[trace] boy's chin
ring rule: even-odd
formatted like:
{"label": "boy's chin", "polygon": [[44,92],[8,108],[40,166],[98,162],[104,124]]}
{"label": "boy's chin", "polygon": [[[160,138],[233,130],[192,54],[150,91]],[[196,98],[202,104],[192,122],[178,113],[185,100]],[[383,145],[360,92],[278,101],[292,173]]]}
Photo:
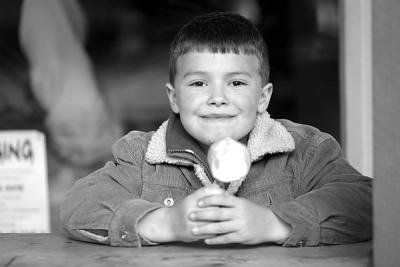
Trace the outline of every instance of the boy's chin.
{"label": "boy's chin", "polygon": [[227,134],[223,135],[218,135],[210,137],[205,141],[206,144],[205,145],[209,146],[218,141],[227,137],[231,138],[237,141],[239,141],[239,139],[237,137]]}
{"label": "boy's chin", "polygon": [[212,145],[214,143],[224,138],[228,137],[236,141],[238,141],[245,144],[245,143],[247,143],[248,132],[246,135],[244,131],[243,132],[227,131],[215,131],[217,132],[204,131],[192,132],[194,131],[190,132],[191,136],[195,139],[204,147],[208,147]]}

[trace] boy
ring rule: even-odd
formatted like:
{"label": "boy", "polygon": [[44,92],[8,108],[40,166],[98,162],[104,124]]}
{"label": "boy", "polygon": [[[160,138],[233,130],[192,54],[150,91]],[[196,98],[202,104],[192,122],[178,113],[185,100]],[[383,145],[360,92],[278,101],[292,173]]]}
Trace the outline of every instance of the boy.
{"label": "boy", "polygon": [[[114,162],[109,162],[101,169],[78,181],[68,194],[61,207],[61,216],[64,227],[72,238],[116,246],[140,246],[175,241],[188,242],[202,240],[208,245],[233,243],[256,244],[269,242],[290,246],[314,246],[322,244],[339,244],[366,240],[371,238],[372,211],[371,206],[371,179],[360,174],[344,159],[338,144],[331,136],[309,126],[297,124],[286,120],[272,120],[266,110],[272,93],[272,85],[268,82],[269,70],[267,50],[260,33],[249,21],[238,15],[226,13],[213,13],[197,17],[183,27],[172,42],[170,56],[170,81],[166,87],[173,114],[157,131],[148,133],[132,131],[113,145]],[[244,179],[229,184],[225,190],[213,185],[213,179],[205,156],[210,144],[224,137],[230,137],[247,145],[250,152],[252,164],[250,171]]]}

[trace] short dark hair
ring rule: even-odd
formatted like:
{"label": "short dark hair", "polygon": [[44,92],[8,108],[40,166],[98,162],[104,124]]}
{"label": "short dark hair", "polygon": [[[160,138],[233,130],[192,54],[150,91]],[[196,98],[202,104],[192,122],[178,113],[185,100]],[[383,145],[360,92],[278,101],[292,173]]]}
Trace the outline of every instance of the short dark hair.
{"label": "short dark hair", "polygon": [[198,52],[209,51],[215,53],[232,53],[239,54],[254,55],[259,59],[260,65],[260,73],[262,80],[265,85],[269,80],[269,58],[266,44],[259,30],[247,19],[237,14],[222,12],[209,13],[195,17],[181,28],[172,41],[170,48],[169,71],[169,80],[173,85],[176,73],[176,65],[178,57],[189,52]]}

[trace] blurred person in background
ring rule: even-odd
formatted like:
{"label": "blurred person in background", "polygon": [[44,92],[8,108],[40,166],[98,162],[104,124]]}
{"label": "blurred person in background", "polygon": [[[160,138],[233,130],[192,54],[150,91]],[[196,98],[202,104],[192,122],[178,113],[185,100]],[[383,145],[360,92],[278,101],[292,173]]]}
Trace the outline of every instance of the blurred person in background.
{"label": "blurred person in background", "polygon": [[77,2],[73,0],[54,1],[50,0],[27,0],[23,2],[20,26],[20,40],[22,49],[28,59],[30,70],[29,74],[32,91],[42,108],[46,111],[45,124],[49,132],[51,142],[57,152],[66,160],[78,165],[89,165],[98,161],[102,161],[107,157],[110,145],[121,135],[122,129],[119,123],[111,115],[102,96],[99,91],[89,58],[86,53],[83,46],[86,32],[85,23],[85,18]]}
{"label": "blurred person in background", "polygon": [[50,202],[52,217],[52,231],[57,231],[58,225],[56,216],[59,203],[65,192],[73,183],[77,174],[87,172],[110,157],[110,146],[122,133],[121,122],[112,115],[104,98],[99,89],[90,59],[84,48],[86,33],[86,19],[78,2],[74,0],[25,0],[22,4],[20,16],[19,37],[21,48],[28,62],[28,77],[30,92],[43,111],[44,115],[43,130],[48,134],[49,146],[48,166],[49,172]]}

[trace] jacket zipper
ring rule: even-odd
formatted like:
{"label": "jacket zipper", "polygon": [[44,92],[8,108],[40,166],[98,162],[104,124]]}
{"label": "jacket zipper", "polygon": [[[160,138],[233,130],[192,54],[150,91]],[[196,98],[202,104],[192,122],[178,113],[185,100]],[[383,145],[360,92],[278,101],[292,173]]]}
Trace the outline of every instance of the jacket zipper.
{"label": "jacket zipper", "polygon": [[[203,160],[193,151],[189,149],[172,149],[168,151],[173,153],[176,152],[181,153],[183,152],[188,153],[192,155],[200,162],[202,166],[206,171],[207,176],[211,175],[211,171],[209,169],[207,164],[205,164]],[[212,177],[211,177],[212,180],[214,178]],[[210,177],[208,178],[210,179]]]}

